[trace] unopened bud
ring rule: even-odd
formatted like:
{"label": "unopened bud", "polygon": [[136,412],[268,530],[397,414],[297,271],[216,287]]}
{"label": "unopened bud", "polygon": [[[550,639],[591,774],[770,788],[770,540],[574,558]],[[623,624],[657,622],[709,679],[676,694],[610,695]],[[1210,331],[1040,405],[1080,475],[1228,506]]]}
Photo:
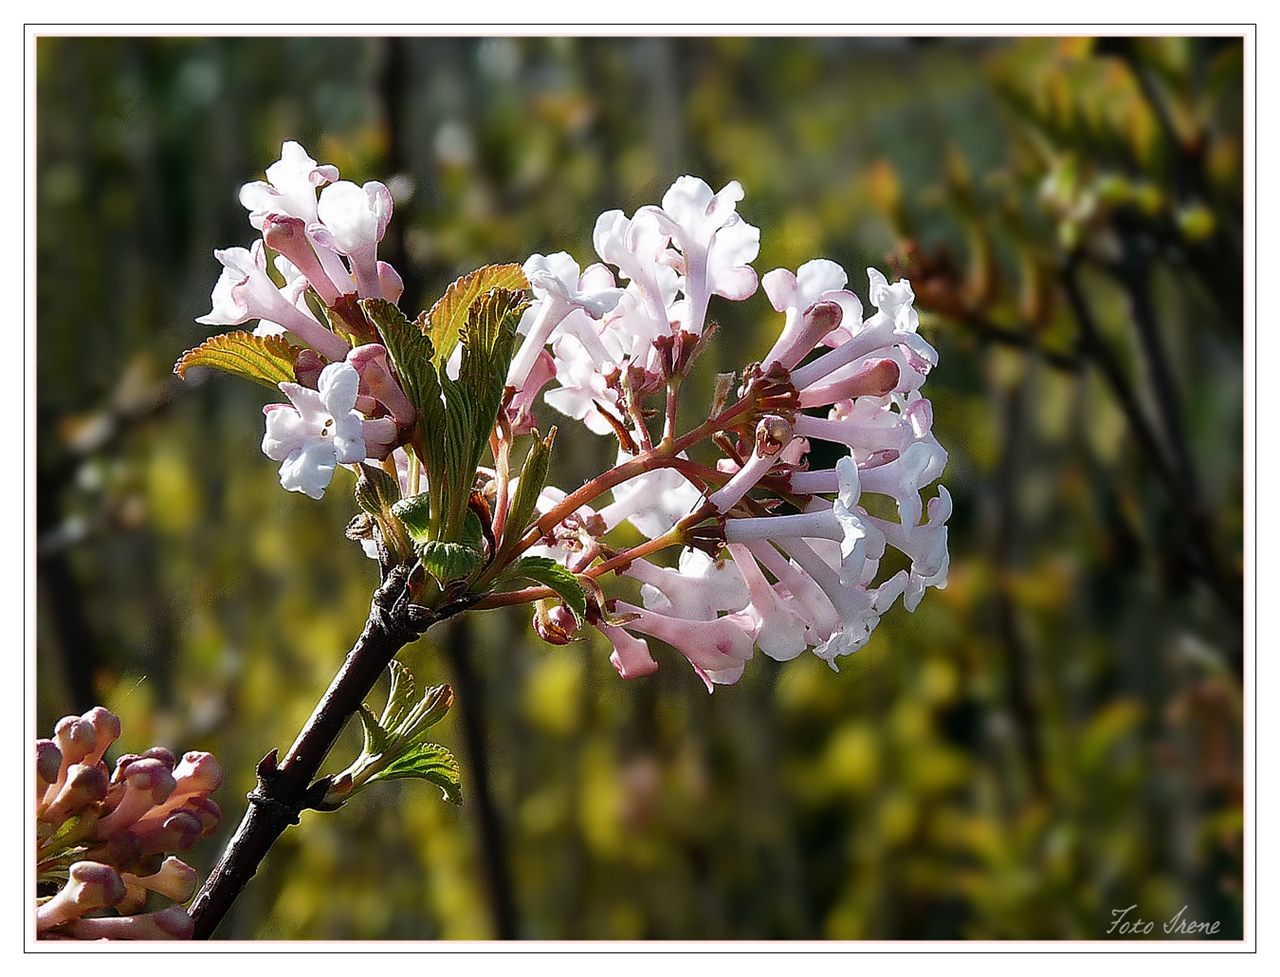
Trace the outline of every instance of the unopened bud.
{"label": "unopened bud", "polygon": [[141,849],[138,836],[128,831],[114,834],[101,844],[85,853],[88,859],[110,865],[120,869],[135,870],[141,855]]}
{"label": "unopened bud", "polygon": [[397,304],[404,291],[404,282],[398,272],[389,263],[382,261],[377,261],[377,268],[378,278],[383,290],[383,296],[389,303]]}
{"label": "unopened bud", "polygon": [[194,796],[187,799],[182,809],[196,816],[200,824],[200,837],[205,838],[211,837],[216,831],[221,821],[221,814],[220,809],[216,803],[207,797],[201,796]]}
{"label": "unopened bud", "polygon": [[126,897],[113,907],[121,915],[130,915],[142,912],[146,907],[148,890],[139,886],[126,882]]}
{"label": "unopened bud", "polygon": [[69,816],[93,803],[103,800],[107,793],[107,783],[106,776],[99,767],[76,764],[70,767],[66,780],[58,794],[42,814],[41,819],[54,824],[60,823]]}
{"label": "unopened bud", "polygon": [[175,790],[175,779],[163,760],[152,757],[143,757],[118,770],[125,778],[125,794],[113,811],[99,822],[96,831],[98,838],[105,838],[132,825],[154,807],[164,803]]}
{"label": "unopened bud", "polygon": [[92,724],[77,716],[68,716],[59,721],[55,728],[55,741],[62,753],[67,765],[80,763],[96,745],[96,732]]}
{"label": "unopened bud", "polygon": [[42,739],[36,742],[36,758],[37,792],[41,792],[56,781],[62,766],[62,755],[56,744],[52,740]]}
{"label": "unopened bud", "polygon": [[790,443],[794,436],[791,424],[783,418],[775,415],[770,415],[761,419],[757,426],[755,436],[755,452],[762,457],[771,457],[777,454]]}
{"label": "unopened bud", "polygon": [[175,905],[154,913],[126,916],[80,919],[69,925],[68,931],[73,938],[80,940],[191,940],[194,930],[194,923],[183,907]]}
{"label": "unopened bud", "polygon": [[183,810],[169,815],[161,826],[138,835],[142,855],[147,855],[172,851],[182,851],[188,849],[200,838],[203,827],[201,820],[193,813]]}
{"label": "unopened bud", "polygon": [[294,371],[298,384],[313,389],[318,387],[319,376],[326,364],[316,352],[309,347],[305,347],[296,355],[294,363]]}
{"label": "unopened bud", "polygon": [[814,407],[841,402],[863,396],[884,396],[897,388],[901,377],[901,369],[894,360],[887,358],[867,361],[855,374],[842,379],[817,383],[800,391],[799,402],[801,407]]}
{"label": "unopened bud", "polygon": [[172,855],[164,860],[159,871],[153,874],[141,877],[131,874],[122,875],[125,884],[156,892],[178,903],[185,903],[194,895],[198,882],[198,875],[195,869]]}
{"label": "unopened bud", "polygon": [[37,909],[37,933],[78,918],[88,911],[114,906],[126,897],[125,884],[118,872],[109,866],[91,861],[83,861],[72,864],[68,873],[68,884],[52,898]]}
{"label": "unopened bud", "polygon": [[326,273],[306,233],[306,225],[302,219],[272,213],[263,220],[263,238],[266,245],[282,255],[293,264],[315,290],[325,305],[332,306],[339,297],[339,291]]}
{"label": "unopened bud", "polygon": [[571,611],[562,604],[545,601],[538,601],[535,608],[534,628],[539,637],[550,644],[563,646],[571,642],[578,628],[576,619]]}
{"label": "unopened bud", "polygon": [[95,763],[101,760],[106,751],[121,735],[121,722],[118,716],[101,706],[97,706],[84,713],[81,720],[90,724],[95,732],[95,744],[91,751],[82,762],[89,764]]}

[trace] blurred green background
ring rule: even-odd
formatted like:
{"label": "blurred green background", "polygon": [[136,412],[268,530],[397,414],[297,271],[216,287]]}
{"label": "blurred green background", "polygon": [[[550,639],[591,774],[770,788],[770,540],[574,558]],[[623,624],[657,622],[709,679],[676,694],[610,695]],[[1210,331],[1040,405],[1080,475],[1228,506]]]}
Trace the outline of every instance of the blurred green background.
{"label": "blurred green background", "polygon": [[[462,761],[465,804],[447,807],[429,785],[401,782],[368,792],[334,815],[309,814],[281,840],[217,936],[247,939],[618,939],[1103,938],[1114,909],[1221,922],[1220,937],[1242,937],[1242,43],[1237,39],[806,39],[43,38],[37,42],[38,730],[101,701],[124,717],[124,748],[211,749],[227,768],[223,830],[191,859],[205,873],[242,813],[256,760],[291,741],[362,626],[377,570],[341,533],[354,508],[344,473],[320,503],[283,491],[259,448],[267,390],[223,375],[185,384],[168,375],[173,360],[212,332],[196,323],[220,270],[211,249],[249,244],[255,235],[235,197],[293,138],[348,179],[391,184],[398,204],[382,253],[402,272],[411,316],[472,267],[566,249],[586,266],[595,215],[654,202],[684,172],[747,189],[739,211],[762,231],[758,273],[823,256],[843,263],[863,300],[869,263],[912,278],[925,334],[942,355],[928,383],[953,498],[950,585],[908,616],[899,605],[838,675],[810,654],[782,666],[757,654],[740,683],[709,695],[679,654],[659,647],[660,673],[631,683],[615,676],[601,640],[550,648],[532,637],[528,609],[478,614],[432,631],[401,656],[422,682],[452,682],[460,700],[437,733]],[[723,328],[697,382],[766,352],[781,320],[762,295],[712,306]],[[552,478],[567,487],[614,460],[608,441],[561,431]],[[326,768],[338,771],[358,749],[351,729]]]}

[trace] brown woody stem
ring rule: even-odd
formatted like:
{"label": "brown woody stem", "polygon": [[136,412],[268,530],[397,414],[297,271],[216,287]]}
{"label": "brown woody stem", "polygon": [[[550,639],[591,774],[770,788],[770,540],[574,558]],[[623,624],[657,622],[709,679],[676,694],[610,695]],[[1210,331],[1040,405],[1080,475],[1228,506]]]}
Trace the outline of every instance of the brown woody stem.
{"label": "brown woody stem", "polygon": [[408,566],[393,567],[374,596],[366,625],[342,666],[299,735],[278,764],[274,749],[258,766],[258,784],[248,795],[250,803],[242,820],[222,856],[191,905],[190,913],[195,924],[193,939],[209,939],[272,846],[288,826],[298,823],[299,813],[310,804],[309,791],[324,760],[348,720],[355,713],[395,654],[439,617],[408,623]]}

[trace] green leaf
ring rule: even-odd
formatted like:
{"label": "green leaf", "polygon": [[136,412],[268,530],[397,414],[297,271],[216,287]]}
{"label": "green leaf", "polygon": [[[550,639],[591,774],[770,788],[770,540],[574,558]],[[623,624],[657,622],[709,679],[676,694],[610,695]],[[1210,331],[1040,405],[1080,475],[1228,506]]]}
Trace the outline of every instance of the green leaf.
{"label": "green leaf", "polygon": [[391,676],[387,702],[377,724],[387,730],[396,730],[405,719],[412,709],[416,695],[416,685],[412,673],[397,660],[393,659],[388,665]]}
{"label": "green leaf", "polygon": [[536,509],[536,502],[546,482],[550,458],[550,452],[557,430],[553,427],[545,440],[539,439],[535,430],[533,442],[523,464],[513,499],[507,515],[501,549],[508,550],[522,537],[530,522]]}
{"label": "green leaf", "polygon": [[423,333],[427,335],[435,348],[434,361],[437,371],[442,371],[458,343],[473,303],[485,293],[495,288],[517,291],[528,289],[529,284],[521,266],[513,264],[485,266],[459,278],[449,286],[444,295],[418,323]]}
{"label": "green leaf", "polygon": [[432,362],[433,349],[431,341],[393,304],[381,299],[367,299],[360,302],[364,312],[377,328],[408,396],[419,410],[423,410],[427,392],[434,391],[438,400],[439,392],[436,371]]}
{"label": "green leaf", "polygon": [[405,666],[393,659],[388,665],[391,677],[386,705],[380,717],[375,717],[368,705],[362,704],[358,712],[364,729],[364,744],[359,756],[346,770],[328,779],[329,787],[322,800],[314,805],[319,810],[336,810],[367,786],[380,780],[410,777],[429,780],[441,788],[446,799],[460,804],[461,798],[458,765],[448,751],[437,745],[422,742],[428,729],[445,717],[453,702],[453,691],[446,685],[429,688],[418,698],[413,676]]}
{"label": "green leaf", "polygon": [[424,779],[434,784],[442,790],[443,798],[455,804],[462,803],[460,773],[458,763],[449,751],[443,747],[433,743],[421,743],[395,759],[372,779],[385,780],[404,778]]}
{"label": "green leaf", "polygon": [[420,493],[400,500],[391,507],[391,511],[405,526],[416,543],[426,543],[429,539],[431,505],[428,493]]}
{"label": "green leaf", "polygon": [[398,480],[381,468],[360,463],[355,489],[355,499],[362,510],[374,516],[384,516],[391,512],[400,497]]}
{"label": "green leaf", "polygon": [[460,377],[458,381],[450,380],[446,375],[440,379],[446,402],[437,436],[441,439],[441,454],[438,462],[429,474],[429,478],[435,476],[443,485],[443,505],[446,509],[436,518],[442,525],[445,538],[452,538],[460,534],[479,458],[473,452],[477,418],[475,390]]}
{"label": "green leaf", "polygon": [[558,594],[574,615],[580,625],[586,617],[586,596],[576,577],[567,568],[547,557],[535,556],[524,558],[506,571],[500,579],[507,579],[517,577],[526,579],[550,588]]}
{"label": "green leaf", "polygon": [[482,554],[464,544],[435,541],[430,541],[419,547],[420,558],[425,568],[443,585],[451,581],[462,579],[474,572],[482,563]]}
{"label": "green leaf", "polygon": [[461,336],[462,350],[457,382],[442,379],[447,405],[445,412],[445,461],[449,477],[448,496],[449,509],[444,518],[446,538],[455,538],[461,531],[476,469],[488,446],[504,394],[506,376],[514,349],[519,318],[527,303],[524,293],[495,289],[479,297],[470,308]]}
{"label": "green leaf", "polygon": [[358,506],[375,520],[387,551],[386,557],[394,563],[399,563],[411,556],[412,548],[403,524],[394,513],[395,506],[400,502],[399,480],[381,468],[361,462],[358,466],[358,471],[354,493]]}
{"label": "green leaf", "polygon": [[518,323],[528,303],[525,293],[497,288],[481,296],[470,307],[462,336],[463,350],[458,380],[475,391],[477,418],[485,423],[475,431],[477,446],[475,453],[477,462],[487,445],[503,399],[510,362],[514,354]]}
{"label": "green leaf", "polygon": [[291,345],[280,336],[262,337],[244,331],[238,331],[213,337],[197,347],[184,353],[175,364],[174,372],[184,379],[186,370],[193,366],[205,366],[250,379],[274,389],[282,382],[296,382],[294,360],[303,347]]}
{"label": "green leaf", "polygon": [[[418,538],[453,543],[462,537],[477,465],[486,450],[504,394],[506,375],[515,346],[516,328],[527,303],[526,293],[501,286],[508,284],[523,289],[528,283],[518,265],[485,267],[456,281],[425,321],[412,325],[394,305],[380,300],[365,300],[361,306],[380,332],[407,392],[420,413],[416,440],[421,446],[428,481],[430,526],[422,526]],[[463,350],[457,380],[451,380],[444,370],[447,359],[461,341]],[[448,554],[433,555],[437,568],[449,574],[461,568]]]}
{"label": "green leaf", "polygon": [[362,703],[357,713],[363,726],[364,740],[362,751],[362,756],[376,757],[384,752],[388,744],[389,738],[387,733],[367,705]]}

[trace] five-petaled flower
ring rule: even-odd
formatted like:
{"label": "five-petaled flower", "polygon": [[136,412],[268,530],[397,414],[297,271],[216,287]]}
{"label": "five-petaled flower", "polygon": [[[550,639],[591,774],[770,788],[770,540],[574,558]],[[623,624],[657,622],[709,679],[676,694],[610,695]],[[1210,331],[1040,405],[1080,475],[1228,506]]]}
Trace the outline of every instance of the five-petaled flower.
{"label": "five-petaled flower", "polygon": [[261,448],[267,457],[282,463],[279,471],[281,484],[286,490],[302,492],[314,499],[320,499],[331,481],[337,464],[352,464],[365,459],[364,419],[354,409],[361,379],[355,368],[343,362],[330,364],[321,371],[316,391],[288,381],[278,385],[293,405],[274,404],[265,407],[266,431]]}

